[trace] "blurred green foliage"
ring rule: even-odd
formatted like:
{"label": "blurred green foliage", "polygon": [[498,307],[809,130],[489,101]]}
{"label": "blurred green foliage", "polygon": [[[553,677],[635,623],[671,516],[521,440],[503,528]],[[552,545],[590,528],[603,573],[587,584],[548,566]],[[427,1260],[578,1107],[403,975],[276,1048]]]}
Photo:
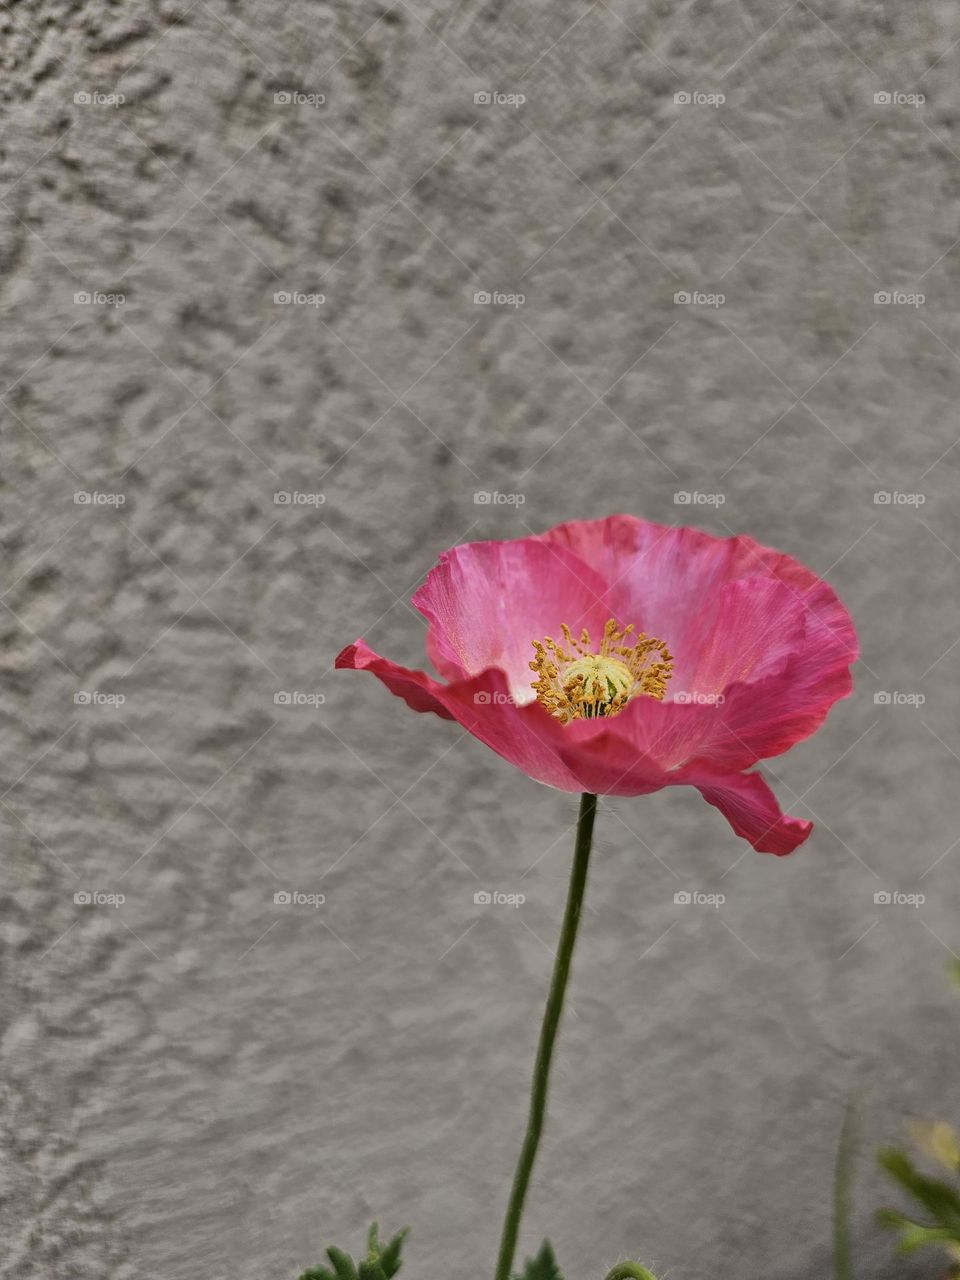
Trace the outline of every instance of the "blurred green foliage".
{"label": "blurred green foliage", "polygon": [[377,1223],[373,1223],[368,1234],[368,1251],[364,1258],[356,1262],[348,1254],[332,1245],[326,1251],[330,1265],[313,1267],[303,1273],[298,1280],[391,1280],[401,1267],[401,1249],[409,1228],[402,1229],[385,1245],[379,1239]]}

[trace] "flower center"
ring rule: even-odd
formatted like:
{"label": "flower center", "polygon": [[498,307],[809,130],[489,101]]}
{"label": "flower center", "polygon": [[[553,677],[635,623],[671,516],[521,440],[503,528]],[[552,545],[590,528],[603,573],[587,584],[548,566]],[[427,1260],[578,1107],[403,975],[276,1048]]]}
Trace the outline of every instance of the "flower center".
{"label": "flower center", "polygon": [[631,698],[643,693],[661,701],[672,672],[672,657],[663,641],[640,634],[632,637],[633,625],[620,629],[613,618],[606,623],[598,651],[593,653],[588,631],[584,629],[578,642],[574,639],[567,624],[561,624],[565,647],[548,637],[542,641],[532,641],[536,657],[528,665],[539,677],[532,685],[538,700],[554,718],[566,724],[574,719],[605,717],[618,714]]}

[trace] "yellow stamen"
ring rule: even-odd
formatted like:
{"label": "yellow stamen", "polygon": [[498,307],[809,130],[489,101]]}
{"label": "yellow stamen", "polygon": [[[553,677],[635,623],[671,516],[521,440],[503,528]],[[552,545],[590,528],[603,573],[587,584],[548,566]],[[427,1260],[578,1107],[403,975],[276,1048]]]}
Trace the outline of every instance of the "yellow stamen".
{"label": "yellow stamen", "polygon": [[533,643],[536,656],[529,665],[539,678],[531,684],[538,699],[553,717],[564,723],[581,718],[607,717],[620,712],[630,699],[642,693],[661,701],[672,673],[673,658],[663,641],[640,634],[632,637],[633,625],[620,629],[613,618],[606,623],[599,650],[593,653],[589,633],[584,628],[578,641],[574,639],[567,624],[561,624],[565,647],[549,637]]}

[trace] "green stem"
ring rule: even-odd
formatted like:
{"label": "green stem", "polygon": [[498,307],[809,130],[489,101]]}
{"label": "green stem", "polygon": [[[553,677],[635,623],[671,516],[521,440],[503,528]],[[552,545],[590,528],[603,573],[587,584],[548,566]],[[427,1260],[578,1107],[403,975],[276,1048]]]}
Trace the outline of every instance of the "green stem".
{"label": "green stem", "polygon": [[859,1117],[856,1104],[852,1098],[848,1101],[844,1116],[836,1160],[833,1197],[834,1280],[854,1280],[852,1225],[852,1198],[853,1166],[858,1141]]}
{"label": "green stem", "polygon": [[522,1212],[544,1122],[551,1062],[565,995],[583,902],[597,803],[596,795],[584,794],[581,798],[573,863],[563,923],[540,1035],[534,1070],[527,1127],[514,1178],[505,1219],[494,1280],[510,1280]]}

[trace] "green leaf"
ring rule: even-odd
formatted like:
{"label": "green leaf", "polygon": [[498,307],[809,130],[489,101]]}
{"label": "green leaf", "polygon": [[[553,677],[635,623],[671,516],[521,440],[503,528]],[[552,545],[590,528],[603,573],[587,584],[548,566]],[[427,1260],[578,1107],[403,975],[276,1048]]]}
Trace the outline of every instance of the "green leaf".
{"label": "green leaf", "polygon": [[337,1280],[358,1280],[357,1270],[355,1264],[350,1256],[334,1246],[330,1246],[327,1250],[327,1254],[333,1266]]}
{"label": "green leaf", "polygon": [[904,1214],[893,1210],[882,1210],[878,1215],[879,1223],[898,1232],[897,1251],[907,1255],[918,1249],[935,1246],[945,1250],[954,1258],[960,1257],[960,1195],[954,1187],[940,1179],[928,1177],[920,1172],[905,1153],[897,1149],[887,1149],[879,1154],[880,1164],[908,1195],[931,1217],[932,1221],[916,1221]]}
{"label": "green leaf", "polygon": [[956,1234],[956,1238],[960,1239],[960,1194],[952,1187],[940,1179],[928,1177],[920,1172],[905,1153],[896,1149],[888,1149],[880,1153],[879,1160],[882,1167],[933,1216],[939,1226],[951,1228]]}
{"label": "green leaf", "polygon": [[518,1280],[563,1280],[562,1274],[557,1264],[552,1246],[549,1241],[545,1240],[542,1245],[539,1252],[535,1257],[527,1259]]}
{"label": "green leaf", "polygon": [[327,1247],[327,1255],[334,1270],[324,1266],[314,1267],[302,1273],[298,1280],[391,1280],[401,1266],[400,1252],[409,1228],[402,1229],[384,1246],[379,1239],[378,1226],[374,1221],[369,1230],[367,1240],[368,1254],[356,1264],[350,1255],[334,1246]]}
{"label": "green leaf", "polygon": [[402,1266],[400,1256],[403,1243],[410,1229],[406,1227],[399,1230],[396,1234],[382,1251],[380,1255],[380,1264],[387,1279],[390,1280]]}
{"label": "green leaf", "polygon": [[899,1230],[901,1234],[897,1247],[900,1252],[909,1253],[919,1248],[935,1244],[948,1245],[956,1240],[955,1234],[948,1228],[925,1226],[911,1221],[903,1215],[889,1210],[883,1210],[878,1213],[878,1219],[882,1224]]}

